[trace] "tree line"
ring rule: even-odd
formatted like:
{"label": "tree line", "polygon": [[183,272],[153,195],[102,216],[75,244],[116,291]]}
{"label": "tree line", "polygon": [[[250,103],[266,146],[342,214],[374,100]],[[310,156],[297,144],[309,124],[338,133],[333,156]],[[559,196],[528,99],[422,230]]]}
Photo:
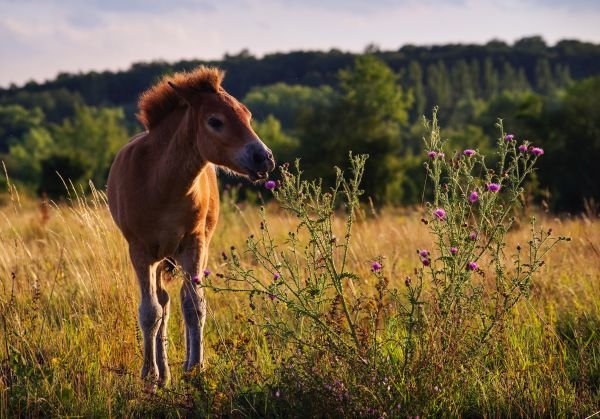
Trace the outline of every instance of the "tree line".
{"label": "tree line", "polygon": [[[225,87],[244,102],[254,113],[256,130],[272,148],[280,161],[291,161],[300,156],[309,175],[327,177],[333,165],[344,166],[348,150],[370,154],[364,188],[377,204],[411,204],[420,202],[423,186],[422,116],[438,105],[446,134],[456,149],[469,146],[490,153],[496,136],[494,124],[496,117],[503,118],[507,128],[519,138],[544,147],[547,152],[541,162],[532,191],[556,210],[580,211],[587,205],[597,203],[600,195],[593,167],[600,151],[599,104],[600,45],[564,40],[548,47],[540,37],[530,37],[516,42],[512,46],[496,41],[483,45],[452,45],[428,47],[405,46],[396,51],[381,51],[371,44],[362,55],[338,51],[274,54],[258,59],[245,50],[212,63],[228,70]],[[54,172],[76,181],[92,180],[102,186],[113,155],[131,134],[141,129],[135,118],[137,96],[163,74],[195,67],[199,61],[135,64],[128,71],[61,75],[46,84],[31,83],[0,90],[0,151],[12,177],[34,192],[56,195],[65,189]]]}

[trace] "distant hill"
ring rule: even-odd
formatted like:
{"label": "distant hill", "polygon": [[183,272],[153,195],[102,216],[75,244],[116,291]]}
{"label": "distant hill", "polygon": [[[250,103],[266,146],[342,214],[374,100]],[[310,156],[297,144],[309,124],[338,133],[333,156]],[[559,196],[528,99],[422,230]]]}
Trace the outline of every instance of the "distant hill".
{"label": "distant hill", "polygon": [[[201,64],[217,65],[228,71],[225,86],[233,95],[242,98],[253,88],[277,83],[298,84],[310,86],[335,85],[337,72],[350,66],[357,54],[335,50],[325,51],[300,51],[270,54],[258,59],[245,50],[236,55],[227,55],[220,61],[194,61],[135,63],[128,70],[115,72],[92,72],[80,74],[61,74],[54,80],[44,83],[31,82],[24,85],[0,89],[0,104],[18,103],[26,107],[35,105],[38,93],[52,96],[56,93],[80,99],[88,105],[124,107],[128,121],[133,121],[138,95],[165,73],[189,69]],[[523,79],[536,91],[543,90],[546,84],[565,78],[576,80],[600,74],[600,45],[572,40],[564,40],[550,47],[539,37],[528,37],[509,45],[500,41],[492,41],[484,45],[456,44],[433,46],[421,46],[407,45],[396,51],[381,51],[374,47],[369,47],[366,52],[375,54],[401,75],[402,84],[409,88],[413,80],[408,75],[408,67],[416,62],[422,70],[424,79],[430,71],[441,69],[450,75],[458,68],[469,66],[470,76],[478,90],[485,90],[485,78],[495,77],[500,84],[509,75]],[[62,115],[56,115],[59,121]]]}

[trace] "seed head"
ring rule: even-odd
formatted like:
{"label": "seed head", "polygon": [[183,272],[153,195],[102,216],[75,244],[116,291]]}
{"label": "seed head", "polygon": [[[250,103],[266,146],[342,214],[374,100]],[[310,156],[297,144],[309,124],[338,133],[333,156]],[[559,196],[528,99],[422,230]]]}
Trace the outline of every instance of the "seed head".
{"label": "seed head", "polygon": [[536,156],[540,156],[544,154],[544,150],[541,148],[537,147],[533,147],[530,152]]}
{"label": "seed head", "polygon": [[382,269],[382,265],[378,261],[374,261],[373,263],[372,261],[371,267],[373,272],[377,272],[381,270]]}
{"label": "seed head", "polygon": [[444,220],[445,220],[446,216],[446,211],[442,208],[437,208],[437,209],[433,211],[433,215],[439,219]]}
{"label": "seed head", "polygon": [[473,271],[478,269],[478,264],[475,262],[468,262],[467,265],[467,270],[473,270]]}
{"label": "seed head", "polygon": [[488,191],[493,192],[498,192],[501,188],[502,187],[498,184],[494,183],[489,183],[487,186]]}

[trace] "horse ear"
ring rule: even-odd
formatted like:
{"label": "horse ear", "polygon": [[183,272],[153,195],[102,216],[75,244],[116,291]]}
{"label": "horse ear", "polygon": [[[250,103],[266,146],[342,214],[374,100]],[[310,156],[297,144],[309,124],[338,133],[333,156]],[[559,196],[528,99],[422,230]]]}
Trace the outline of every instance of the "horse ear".
{"label": "horse ear", "polygon": [[190,89],[182,88],[170,81],[168,81],[168,84],[178,95],[181,98],[189,105],[192,103],[193,91],[190,91]]}
{"label": "horse ear", "polygon": [[170,81],[168,81],[169,86],[188,104],[191,105],[192,103],[193,97],[199,93],[216,93],[216,89],[208,83],[203,83],[197,86],[192,86],[183,88]]}

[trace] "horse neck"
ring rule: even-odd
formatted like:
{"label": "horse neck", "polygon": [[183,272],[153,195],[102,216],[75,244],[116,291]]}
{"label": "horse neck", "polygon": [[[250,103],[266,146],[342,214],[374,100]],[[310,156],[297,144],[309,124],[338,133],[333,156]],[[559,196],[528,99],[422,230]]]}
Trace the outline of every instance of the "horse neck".
{"label": "horse neck", "polygon": [[157,170],[161,180],[167,183],[172,191],[176,192],[180,189],[185,193],[190,189],[200,174],[208,165],[208,161],[202,157],[196,144],[196,134],[198,127],[187,109],[181,109],[173,112],[157,127],[156,138],[160,147],[160,166]]}

